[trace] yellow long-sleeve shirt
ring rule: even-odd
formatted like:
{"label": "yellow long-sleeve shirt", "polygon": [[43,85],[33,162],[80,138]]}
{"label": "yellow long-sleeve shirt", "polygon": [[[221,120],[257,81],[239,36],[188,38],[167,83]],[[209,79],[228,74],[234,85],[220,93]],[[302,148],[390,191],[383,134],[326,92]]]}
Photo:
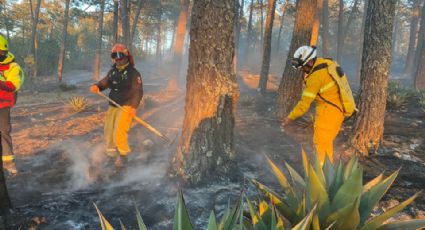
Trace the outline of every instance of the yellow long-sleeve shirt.
{"label": "yellow long-sleeve shirt", "polygon": [[[321,58],[317,58],[313,67],[310,73],[306,76],[304,80],[305,84],[305,88],[303,91],[302,96],[300,100],[288,116],[289,119],[294,120],[301,116],[309,110],[311,104],[315,99],[316,103],[316,106],[320,106],[326,103],[330,102],[342,109],[342,106],[338,86],[334,81],[332,77],[328,72],[328,68],[322,66],[329,65],[335,65],[334,61],[327,59]],[[325,98],[324,99],[329,102],[326,102],[321,98]]]}

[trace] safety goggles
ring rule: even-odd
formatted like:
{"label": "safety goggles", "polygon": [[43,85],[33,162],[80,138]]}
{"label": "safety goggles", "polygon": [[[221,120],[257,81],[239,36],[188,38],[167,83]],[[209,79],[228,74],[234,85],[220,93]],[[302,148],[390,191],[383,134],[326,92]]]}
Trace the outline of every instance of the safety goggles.
{"label": "safety goggles", "polygon": [[303,65],[304,67],[304,61],[302,59],[298,58],[292,58],[291,61],[291,66],[295,69],[300,69]]}
{"label": "safety goggles", "polygon": [[128,56],[124,53],[120,52],[114,52],[112,53],[111,54],[111,58],[114,59],[122,59]]}

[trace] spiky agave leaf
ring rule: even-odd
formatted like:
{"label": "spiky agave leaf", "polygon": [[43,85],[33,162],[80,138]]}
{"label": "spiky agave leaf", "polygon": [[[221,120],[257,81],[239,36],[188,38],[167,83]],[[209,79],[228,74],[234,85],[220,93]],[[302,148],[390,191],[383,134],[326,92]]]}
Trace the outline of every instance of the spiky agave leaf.
{"label": "spiky agave leaf", "polygon": [[174,217],[173,230],[191,230],[193,229],[187,210],[182,192],[181,193],[181,189],[179,192],[175,215]]}
{"label": "spiky agave leaf", "polygon": [[311,165],[309,165],[309,176],[307,180],[306,201],[307,209],[312,209],[313,205],[317,204],[317,208],[319,211],[319,217],[321,220],[329,214],[330,210],[330,203],[328,194],[325,186],[318,177],[315,171]]}
{"label": "spiky agave leaf", "polygon": [[136,206],[136,217],[139,229],[140,230],[147,230],[147,228],[141,216],[140,212]]}
{"label": "spiky agave leaf", "polygon": [[218,227],[216,217],[213,210],[212,212],[211,210],[210,218],[209,216],[208,228],[206,229],[211,230],[218,230]]}
{"label": "spiky agave leaf", "polygon": [[358,206],[359,208],[359,199],[356,199],[350,204],[338,210],[330,215],[329,216],[326,220],[326,226],[333,224],[331,223],[335,223],[336,229],[356,229],[360,222],[360,216]]}
{"label": "spiky agave leaf", "polygon": [[425,219],[418,219],[414,220],[410,220],[402,221],[398,221],[383,225],[382,225],[376,230],[397,230],[401,229],[406,230],[412,230],[421,229],[425,227]]}
{"label": "spiky agave leaf", "polygon": [[121,219],[119,219],[120,225],[121,226],[121,230],[127,230],[123,223],[122,223]]}
{"label": "spiky agave leaf", "polygon": [[[237,202],[231,210],[230,209],[230,205],[228,205],[228,209],[222,219],[220,223],[219,228],[221,230],[232,230],[236,223],[238,219],[239,209],[240,211],[241,206],[241,202]],[[240,198],[239,201],[241,200]]]}
{"label": "spiky agave leaf", "polygon": [[344,207],[354,202],[355,200],[360,198],[362,190],[363,180],[362,181],[363,176],[363,172],[362,168],[358,168],[354,170],[354,171],[346,181],[338,190],[336,194],[331,203],[331,205],[332,211],[336,211],[338,209],[342,207]]}
{"label": "spiky agave leaf", "polygon": [[94,202],[93,204],[95,207],[99,217],[101,224],[102,230],[114,230],[114,228],[112,226],[103,215]]}
{"label": "spiky agave leaf", "polygon": [[304,219],[291,229],[292,230],[304,230],[309,229],[313,216],[316,210],[317,206],[315,205],[309,213]]}

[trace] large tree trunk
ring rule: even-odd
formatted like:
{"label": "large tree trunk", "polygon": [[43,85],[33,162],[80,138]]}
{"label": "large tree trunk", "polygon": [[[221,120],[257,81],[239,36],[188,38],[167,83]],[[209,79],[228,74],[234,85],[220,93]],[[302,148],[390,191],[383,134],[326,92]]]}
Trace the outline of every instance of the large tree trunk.
{"label": "large tree trunk", "polygon": [[421,17],[420,28],[418,38],[417,60],[415,60],[415,63],[417,63],[417,68],[415,76],[415,86],[416,88],[421,90],[425,89],[425,65],[422,63],[425,63],[425,3],[422,8]]}
{"label": "large tree trunk", "polygon": [[100,10],[98,18],[98,27],[96,45],[96,49],[95,62],[94,66],[92,79],[95,80],[99,80],[100,71],[101,61],[102,40],[103,30],[103,19],[105,4],[105,0],[101,0],[100,3]]}
{"label": "large tree trunk", "polygon": [[128,0],[120,0],[121,18],[121,23],[123,35],[123,42],[127,47],[131,47],[130,32],[129,12],[128,4]]}
{"label": "large tree trunk", "polygon": [[284,72],[278,89],[277,110],[277,116],[280,118],[286,117],[291,110],[295,105],[300,97],[302,89],[303,73],[299,70],[295,70],[291,65],[291,59],[296,49],[297,49],[301,46],[309,44],[311,38],[312,28],[317,8],[317,0],[299,0],[297,3],[297,10],[296,12],[294,29],[290,47],[286,61]]}
{"label": "large tree trunk", "polygon": [[31,13],[32,17],[31,37],[30,45],[31,44],[30,50],[30,54],[32,57],[34,61],[34,66],[32,76],[34,79],[37,75],[37,27],[38,22],[39,18],[39,13],[41,4],[41,0],[37,0],[37,3],[35,7],[35,11],[34,9],[33,11],[32,0],[29,0]]}
{"label": "large tree trunk", "polygon": [[344,16],[344,0],[339,0],[339,6],[338,21],[338,25],[337,44],[337,61],[339,62],[341,61],[342,51],[342,45],[343,41],[342,34],[343,36]]}
{"label": "large tree trunk", "polygon": [[119,7],[119,0],[114,0],[113,21],[113,28],[112,34],[113,38],[112,40],[112,44],[114,44],[118,42],[118,25]]}
{"label": "large tree trunk", "polygon": [[234,113],[239,94],[236,78],[233,72],[232,61],[234,54],[234,35],[233,30],[234,24],[235,2],[227,0],[198,0],[194,1],[190,33],[189,64],[187,79],[187,87],[185,113],[182,133],[173,163],[176,172],[193,183],[198,183],[205,179],[211,179],[216,175],[231,174],[235,173],[233,130],[234,126]]}
{"label": "large tree trunk", "polygon": [[391,63],[391,39],[396,0],[374,0],[369,2],[365,26],[364,42],[361,72],[361,82],[360,97],[358,107],[359,111],[354,124],[352,135],[350,139],[353,148],[366,156],[371,150],[375,152],[378,148],[382,138],[384,129],[384,118],[386,106],[387,90],[387,86]]}
{"label": "large tree trunk", "polygon": [[174,50],[174,54],[176,58],[180,58],[183,53],[184,44],[187,27],[187,23],[189,6],[189,1],[187,0],[181,0],[180,3],[180,10],[178,20]]}
{"label": "large tree trunk", "polygon": [[261,95],[264,95],[266,93],[267,83],[270,65],[271,49],[272,31],[275,11],[276,5],[276,0],[269,0],[268,4],[268,8],[264,38],[263,51],[263,58],[260,76],[259,85],[258,87],[260,90]]}
{"label": "large tree trunk", "polygon": [[282,14],[280,24],[278,36],[277,40],[277,44],[276,53],[279,54],[280,48],[280,43],[281,35],[283,27],[285,15],[286,8],[288,4],[288,0],[285,0],[284,4],[282,6]]}
{"label": "large tree trunk", "polygon": [[410,29],[410,33],[408,49],[405,66],[404,71],[404,73],[409,75],[412,74],[414,63],[415,57],[416,43],[418,31],[418,25],[420,13],[420,2],[417,0],[415,0],[413,4],[412,14],[411,18]]}
{"label": "large tree trunk", "polygon": [[62,83],[63,65],[64,67],[65,52],[67,37],[68,33],[67,32],[67,27],[68,23],[69,13],[70,0],[65,0],[65,9],[64,13],[63,32],[63,37],[60,49],[58,64],[58,81]]}
{"label": "large tree trunk", "polygon": [[327,0],[323,0],[322,20],[322,52],[324,57],[329,57],[330,55],[330,44],[329,25],[329,1]]}

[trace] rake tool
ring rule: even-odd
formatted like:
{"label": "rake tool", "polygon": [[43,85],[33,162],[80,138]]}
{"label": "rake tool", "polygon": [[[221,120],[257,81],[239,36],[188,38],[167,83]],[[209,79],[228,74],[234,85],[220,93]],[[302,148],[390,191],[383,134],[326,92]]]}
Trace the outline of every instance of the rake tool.
{"label": "rake tool", "polygon": [[[136,121],[150,131],[158,136],[165,141],[170,145],[175,142],[174,141],[174,140],[172,141],[149,124],[140,118],[136,116],[134,116],[134,120]],[[117,107],[122,111],[127,112],[123,107],[107,96],[100,92],[97,94],[107,100],[111,103]]]}

